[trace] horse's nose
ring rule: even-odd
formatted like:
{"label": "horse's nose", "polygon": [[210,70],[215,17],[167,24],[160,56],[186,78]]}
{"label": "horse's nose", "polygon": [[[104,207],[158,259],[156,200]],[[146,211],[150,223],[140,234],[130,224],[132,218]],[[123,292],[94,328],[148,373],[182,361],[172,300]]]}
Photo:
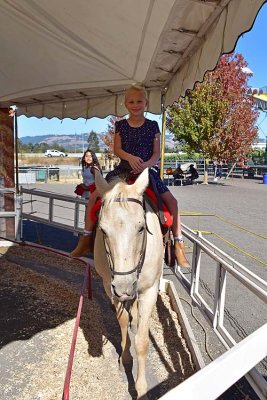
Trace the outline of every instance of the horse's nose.
{"label": "horse's nose", "polygon": [[111,285],[113,295],[117,297],[120,301],[123,301],[133,299],[136,297],[137,291],[137,281],[135,281],[132,285],[128,285],[124,287],[121,285],[119,285],[114,282]]}

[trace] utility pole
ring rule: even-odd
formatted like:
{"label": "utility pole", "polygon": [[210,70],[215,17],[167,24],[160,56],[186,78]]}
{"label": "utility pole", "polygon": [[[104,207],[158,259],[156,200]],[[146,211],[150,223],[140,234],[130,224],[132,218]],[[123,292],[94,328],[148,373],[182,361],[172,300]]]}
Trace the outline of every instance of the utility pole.
{"label": "utility pole", "polygon": [[266,141],[265,154],[265,164],[267,164],[267,134],[266,136]]}

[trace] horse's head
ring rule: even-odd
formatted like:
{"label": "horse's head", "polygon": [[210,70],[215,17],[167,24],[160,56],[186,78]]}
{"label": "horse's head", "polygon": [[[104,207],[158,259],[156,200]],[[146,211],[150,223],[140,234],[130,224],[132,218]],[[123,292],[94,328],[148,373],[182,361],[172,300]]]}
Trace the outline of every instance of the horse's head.
{"label": "horse's head", "polygon": [[148,168],[142,172],[133,185],[128,185],[124,182],[111,183],[107,183],[101,174],[96,173],[96,186],[102,198],[103,203],[99,218],[98,226],[102,233],[110,269],[111,269],[111,286],[113,294],[121,301],[129,300],[135,298],[137,293],[137,281],[144,260],[146,245],[146,237],[147,233],[145,212],[143,208],[143,194],[148,184]]}

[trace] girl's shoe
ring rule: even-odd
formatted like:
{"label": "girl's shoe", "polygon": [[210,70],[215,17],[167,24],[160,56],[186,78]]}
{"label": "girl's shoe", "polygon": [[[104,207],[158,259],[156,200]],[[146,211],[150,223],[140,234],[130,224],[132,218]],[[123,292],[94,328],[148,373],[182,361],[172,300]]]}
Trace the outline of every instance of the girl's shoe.
{"label": "girl's shoe", "polygon": [[91,235],[82,235],[81,237],[80,235],[79,241],[76,247],[70,254],[71,257],[81,257],[85,255],[89,252],[93,253],[93,239]]}
{"label": "girl's shoe", "polygon": [[190,266],[185,254],[185,246],[184,242],[180,242],[177,240],[175,240],[174,245],[175,255],[176,261],[179,266],[183,268],[189,268]]}

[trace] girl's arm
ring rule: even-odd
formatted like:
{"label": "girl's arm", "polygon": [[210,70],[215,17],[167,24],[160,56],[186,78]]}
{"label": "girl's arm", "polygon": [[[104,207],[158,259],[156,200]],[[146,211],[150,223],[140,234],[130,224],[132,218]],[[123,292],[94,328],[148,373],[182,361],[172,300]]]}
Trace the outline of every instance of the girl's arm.
{"label": "girl's arm", "polygon": [[91,168],[91,172],[95,178],[95,171],[97,170],[101,173],[102,173],[98,167],[97,165],[93,165]]}
{"label": "girl's arm", "polygon": [[155,135],[153,145],[153,153],[151,157],[148,161],[142,163],[142,164],[140,167],[140,168],[134,170],[135,173],[139,173],[143,171],[145,168],[149,168],[154,166],[158,161],[160,157],[160,134],[158,133],[156,134]]}
{"label": "girl's arm", "polygon": [[117,132],[116,134],[115,132],[114,145],[114,154],[120,158],[121,159],[128,161],[130,165],[133,169],[133,171],[140,169],[143,164],[144,164],[143,160],[139,157],[133,155],[129,153],[128,153],[122,149],[121,137],[119,132]]}
{"label": "girl's arm", "polygon": [[147,161],[143,163],[143,169],[145,169],[147,167],[152,167],[159,161],[160,155],[160,135],[158,132],[155,136],[153,144],[153,153],[150,159]]}

